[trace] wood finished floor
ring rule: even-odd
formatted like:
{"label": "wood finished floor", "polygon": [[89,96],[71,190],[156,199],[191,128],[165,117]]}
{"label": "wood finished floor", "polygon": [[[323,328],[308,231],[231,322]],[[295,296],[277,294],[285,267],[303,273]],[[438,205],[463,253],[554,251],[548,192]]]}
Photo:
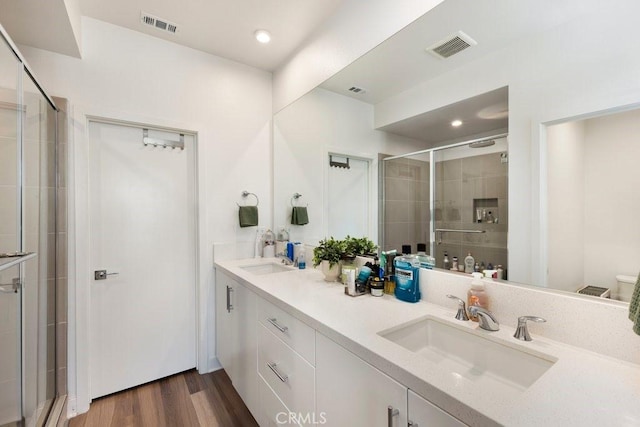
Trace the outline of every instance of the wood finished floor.
{"label": "wood finished floor", "polygon": [[202,375],[193,369],[173,376],[94,400],[89,411],[70,420],[69,427],[101,427],[105,426],[122,427],[128,426],[159,427],[188,427],[192,426],[251,427],[258,425],[233,387],[229,378],[224,370]]}

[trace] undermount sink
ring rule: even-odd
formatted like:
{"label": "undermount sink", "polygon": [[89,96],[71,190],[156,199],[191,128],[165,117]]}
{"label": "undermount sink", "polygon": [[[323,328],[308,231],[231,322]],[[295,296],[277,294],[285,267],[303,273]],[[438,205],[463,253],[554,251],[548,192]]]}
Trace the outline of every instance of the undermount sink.
{"label": "undermount sink", "polygon": [[262,275],[295,270],[293,267],[284,265],[279,263],[275,263],[265,263],[252,265],[240,266],[239,268],[256,275]]}
{"label": "undermount sink", "polygon": [[449,372],[454,376],[457,382],[467,382],[470,387],[489,387],[494,390],[502,390],[507,392],[524,391],[546,372],[558,360],[550,356],[537,355],[494,341],[483,336],[489,332],[459,328],[431,318],[423,318],[379,332],[379,335],[427,359],[438,366],[438,370]]}

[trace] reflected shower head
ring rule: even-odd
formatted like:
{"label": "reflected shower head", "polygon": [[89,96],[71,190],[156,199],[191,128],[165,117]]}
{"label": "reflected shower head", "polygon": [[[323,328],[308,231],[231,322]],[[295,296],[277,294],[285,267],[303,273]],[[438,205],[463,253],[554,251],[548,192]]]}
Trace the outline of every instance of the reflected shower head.
{"label": "reflected shower head", "polygon": [[495,141],[493,140],[483,140],[479,141],[473,142],[468,145],[471,148],[481,148],[491,146],[495,144]]}

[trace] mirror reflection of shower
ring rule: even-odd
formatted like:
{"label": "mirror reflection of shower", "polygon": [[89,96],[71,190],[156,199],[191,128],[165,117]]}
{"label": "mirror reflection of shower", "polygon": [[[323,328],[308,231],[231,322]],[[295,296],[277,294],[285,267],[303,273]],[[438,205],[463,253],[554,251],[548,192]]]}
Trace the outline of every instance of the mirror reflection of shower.
{"label": "mirror reflection of shower", "polygon": [[[470,252],[480,268],[497,270],[498,265],[506,272],[508,259],[507,243],[508,223],[508,151],[506,133],[398,156],[382,158],[381,215],[382,223],[380,240],[383,250],[400,249],[402,245],[410,244],[415,253],[418,243],[426,243],[429,253],[436,257],[436,267],[452,269],[455,256],[460,267],[464,259]],[[445,267],[444,260],[445,251],[450,262]]]}

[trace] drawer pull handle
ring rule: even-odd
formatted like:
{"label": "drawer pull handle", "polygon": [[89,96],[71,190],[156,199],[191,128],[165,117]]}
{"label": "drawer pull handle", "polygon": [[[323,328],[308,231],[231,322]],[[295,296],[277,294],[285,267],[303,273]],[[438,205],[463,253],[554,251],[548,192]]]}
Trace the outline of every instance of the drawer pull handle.
{"label": "drawer pull handle", "polygon": [[227,312],[229,313],[233,310],[233,306],[231,302],[231,293],[234,291],[232,287],[228,286],[226,286],[226,304]]}
{"label": "drawer pull handle", "polygon": [[283,382],[287,382],[288,380],[288,376],[286,375],[281,374],[277,369],[277,364],[275,363],[267,363],[267,365],[278,378]]}
{"label": "drawer pull handle", "polygon": [[408,427],[418,427],[420,426],[416,423],[410,420],[408,422]]}
{"label": "drawer pull handle", "polygon": [[388,420],[388,427],[393,427],[393,419],[394,417],[399,415],[399,410],[392,407],[393,406],[388,406],[387,410]]}
{"label": "drawer pull handle", "polygon": [[278,323],[276,318],[268,318],[267,320],[280,331],[283,333],[285,333],[288,331],[288,327],[286,326],[282,326],[279,324]]}

